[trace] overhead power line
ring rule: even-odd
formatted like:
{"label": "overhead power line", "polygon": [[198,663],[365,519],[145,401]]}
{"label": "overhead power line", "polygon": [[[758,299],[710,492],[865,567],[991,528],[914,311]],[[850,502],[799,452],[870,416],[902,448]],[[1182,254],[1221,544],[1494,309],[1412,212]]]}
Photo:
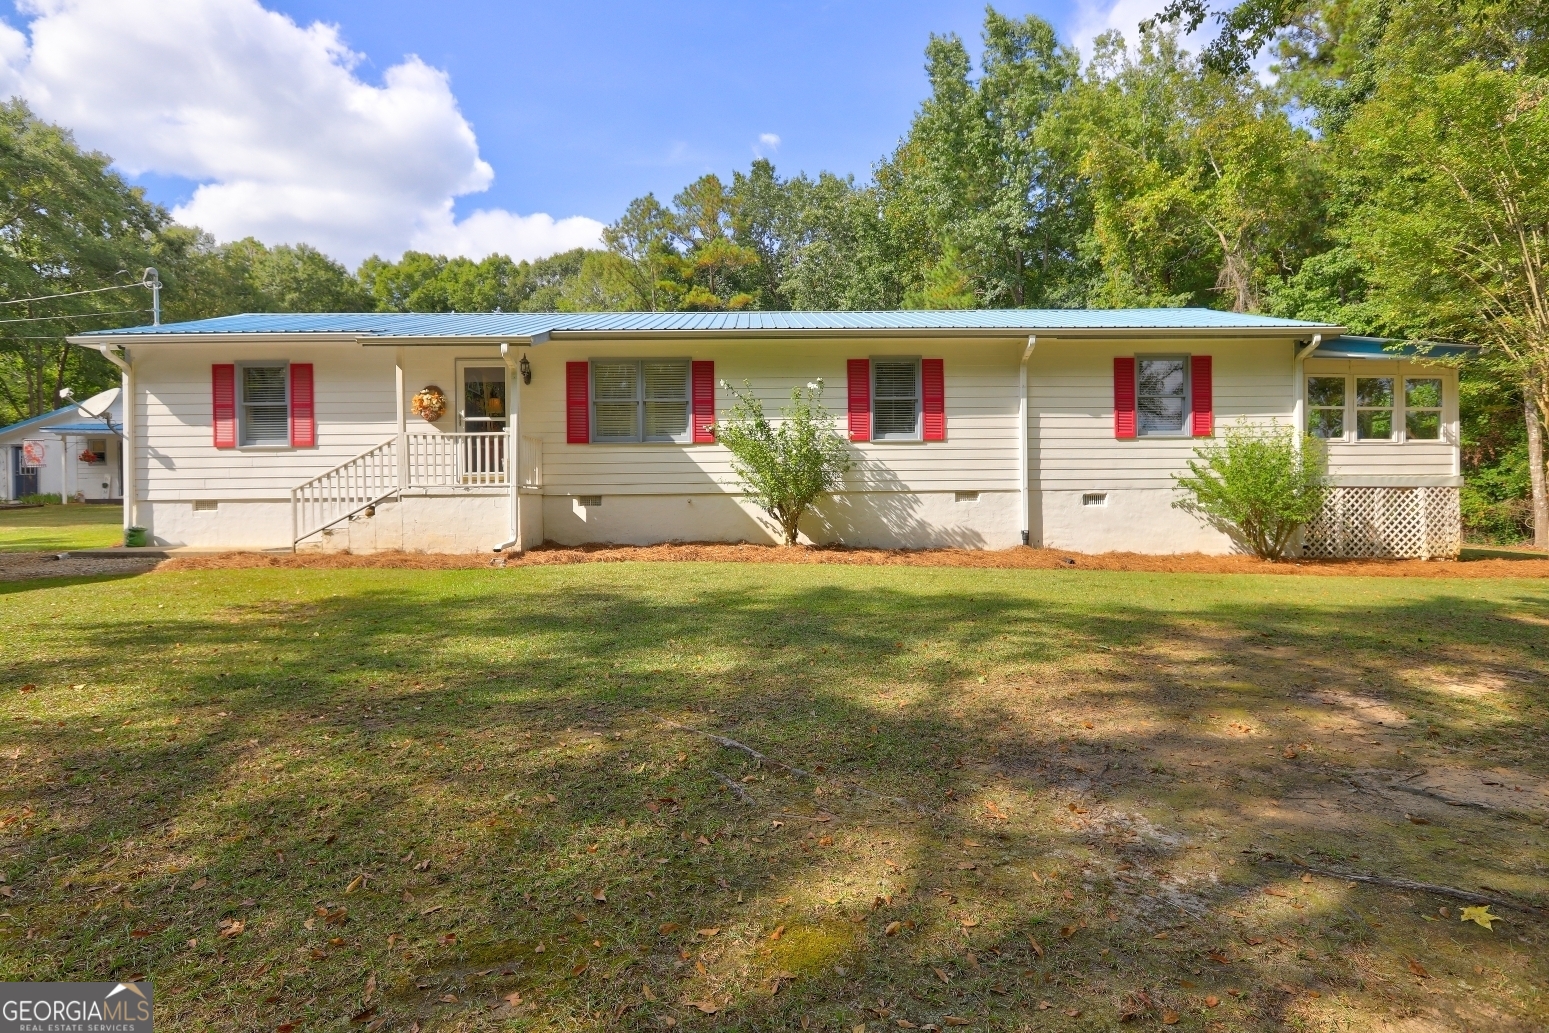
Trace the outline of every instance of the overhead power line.
{"label": "overhead power line", "polygon": [[9,300],[0,300],[0,305],[20,304],[64,298],[137,287],[149,287],[150,283],[142,280],[129,283],[112,285],[105,287],[56,294]]}
{"label": "overhead power line", "polygon": [[142,314],[150,310],[134,309],[103,312],[83,313],[64,315],[0,319],[0,324],[27,323],[40,321],[91,318],[131,314]]}

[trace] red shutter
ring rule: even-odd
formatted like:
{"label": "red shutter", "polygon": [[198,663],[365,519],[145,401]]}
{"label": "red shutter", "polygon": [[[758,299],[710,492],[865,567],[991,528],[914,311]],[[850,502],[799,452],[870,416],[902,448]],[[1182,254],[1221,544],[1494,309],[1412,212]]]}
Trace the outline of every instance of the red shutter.
{"label": "red shutter", "polygon": [[1137,437],[1136,409],[1136,361],[1134,357],[1115,357],[1113,368],[1115,419],[1115,437],[1119,439],[1133,439]]}
{"label": "red shutter", "polygon": [[313,363],[292,363],[290,367],[290,438],[292,447],[309,448],[316,446],[316,432]]}
{"label": "red shutter", "polygon": [[921,377],[923,412],[923,441],[946,441],[946,430],[944,388],[944,359],[921,359]]}
{"label": "red shutter", "polygon": [[235,368],[233,364],[214,364],[212,368],[212,418],[214,447],[220,449],[236,448],[237,442],[235,399]]}
{"label": "red shutter", "polygon": [[716,440],[712,429],[715,421],[715,378],[713,361],[692,361],[691,366],[693,443],[712,443]]}
{"label": "red shutter", "polygon": [[1191,360],[1191,393],[1192,397],[1191,430],[1193,436],[1213,436],[1213,402],[1212,357],[1208,355],[1194,355]]}
{"label": "red shutter", "polygon": [[566,410],[567,444],[584,444],[589,442],[589,362],[566,362]]}
{"label": "red shutter", "polygon": [[848,426],[850,440],[854,442],[870,441],[871,431],[870,368],[868,359],[852,359],[847,362],[848,378]]}

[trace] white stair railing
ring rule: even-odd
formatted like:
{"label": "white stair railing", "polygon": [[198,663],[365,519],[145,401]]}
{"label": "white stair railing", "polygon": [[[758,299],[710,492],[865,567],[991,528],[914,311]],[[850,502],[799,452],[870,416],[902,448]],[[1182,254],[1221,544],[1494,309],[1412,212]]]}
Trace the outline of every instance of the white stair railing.
{"label": "white stair railing", "polygon": [[293,545],[399,492],[397,452],[398,441],[395,437],[340,465],[307,481],[291,490]]}
{"label": "white stair railing", "polygon": [[408,434],[408,487],[481,486],[507,486],[511,483],[507,456],[509,436],[506,432],[474,432],[476,433]]}
{"label": "white stair railing", "polygon": [[[399,435],[291,490],[293,545],[409,488],[476,487],[510,487],[514,464],[507,461],[512,439],[507,432],[420,434]],[[529,484],[540,483],[541,442],[527,460]]]}

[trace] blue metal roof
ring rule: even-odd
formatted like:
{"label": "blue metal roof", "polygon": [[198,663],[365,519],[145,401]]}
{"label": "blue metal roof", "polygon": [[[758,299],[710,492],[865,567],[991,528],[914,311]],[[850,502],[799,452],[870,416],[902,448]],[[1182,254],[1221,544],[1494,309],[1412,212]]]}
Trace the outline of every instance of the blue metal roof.
{"label": "blue metal roof", "polygon": [[61,407],[50,412],[26,419],[0,428],[0,436],[34,425],[75,409],[75,404]]}
{"label": "blue metal roof", "polygon": [[1411,341],[1356,335],[1345,335],[1324,341],[1317,350],[1312,353],[1313,357],[1373,359],[1394,358],[1466,358],[1478,353],[1478,346],[1474,345],[1446,342]]}
{"label": "blue metal roof", "polygon": [[1325,324],[1196,308],[1094,310],[1008,309],[931,311],[826,311],[495,313],[391,313],[243,314],[180,323],[95,331],[75,335],[71,340],[150,335],[297,334],[446,338],[529,338],[557,333],[825,331],[923,331],[940,330],[1005,331],[1070,330],[1099,331],[1187,330],[1264,332],[1341,329]]}

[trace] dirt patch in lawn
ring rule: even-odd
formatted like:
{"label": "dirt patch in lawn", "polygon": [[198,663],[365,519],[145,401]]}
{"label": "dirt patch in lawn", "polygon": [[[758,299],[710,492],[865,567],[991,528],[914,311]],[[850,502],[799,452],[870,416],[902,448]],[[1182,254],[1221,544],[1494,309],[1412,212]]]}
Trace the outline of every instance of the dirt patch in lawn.
{"label": "dirt patch in lawn", "polygon": [[94,577],[106,575],[131,575],[144,573],[155,568],[158,560],[132,556],[121,558],[93,557],[73,557],[59,560],[54,553],[0,553],[0,582],[43,578]]}
{"label": "dirt patch in lawn", "polygon": [[684,543],[647,546],[590,545],[572,546],[546,545],[515,557],[394,552],[367,554],[273,554],[243,553],[182,557],[164,562],[162,570],[184,570],[272,568],[329,569],[370,568],[441,569],[495,566],[511,567],[620,562],[714,562],[980,568],[985,569],[1090,570],[1129,572],[1426,578],[1549,578],[1549,560],[1482,559],[1462,561],[1378,560],[1329,560],[1270,563],[1247,556],[1215,556],[1199,554],[1149,555],[1121,552],[1098,554],[1021,547],[999,551],[951,549],[898,550],[767,546],[754,544]]}

